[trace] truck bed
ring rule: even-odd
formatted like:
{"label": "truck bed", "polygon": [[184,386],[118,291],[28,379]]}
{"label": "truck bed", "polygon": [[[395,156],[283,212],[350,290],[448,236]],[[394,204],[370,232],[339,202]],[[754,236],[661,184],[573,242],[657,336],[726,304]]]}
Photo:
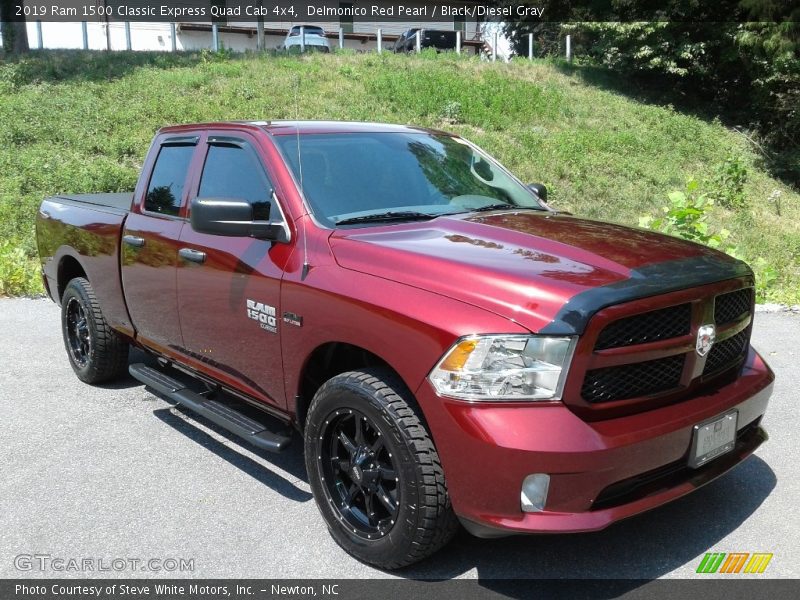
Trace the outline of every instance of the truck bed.
{"label": "truck bed", "polygon": [[116,211],[121,211],[126,214],[130,211],[133,195],[132,191],[124,193],[101,193],[70,195],[60,195],[50,198],[50,200],[56,200],[62,203],[69,204],[87,204],[100,207],[113,209]]}
{"label": "truck bed", "polygon": [[125,221],[130,213],[133,193],[104,193],[76,195],[60,194],[43,200],[36,219],[36,237],[47,293],[58,303],[63,292],[63,282],[59,283],[59,273],[64,269],[79,269],[91,282],[97,298],[103,307],[103,313],[109,322],[123,331],[130,323],[124,303],[120,274],[121,236]]}

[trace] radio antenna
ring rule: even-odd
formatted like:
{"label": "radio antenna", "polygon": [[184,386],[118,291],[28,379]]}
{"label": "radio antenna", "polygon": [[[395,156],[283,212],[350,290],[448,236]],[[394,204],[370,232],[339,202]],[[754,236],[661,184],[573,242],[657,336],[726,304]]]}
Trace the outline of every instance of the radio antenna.
{"label": "radio antenna", "polygon": [[306,228],[306,223],[309,216],[309,211],[305,197],[300,138],[299,123],[299,99],[301,80],[299,74],[296,79],[295,96],[295,109],[297,152],[299,175],[300,191],[305,213],[303,216],[303,263],[301,275],[301,282],[308,276],[309,268]]}

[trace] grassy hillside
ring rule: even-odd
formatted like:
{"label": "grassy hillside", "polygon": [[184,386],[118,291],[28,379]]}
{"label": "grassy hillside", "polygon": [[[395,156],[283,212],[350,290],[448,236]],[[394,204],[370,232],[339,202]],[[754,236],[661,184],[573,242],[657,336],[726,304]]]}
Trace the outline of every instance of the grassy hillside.
{"label": "grassy hillside", "polygon": [[4,133],[0,147],[0,294],[36,293],[40,290],[31,227],[41,197],[58,192],[124,191],[132,188],[153,131],[166,124],[207,120],[292,118],[374,120],[427,125],[459,132],[488,150],[525,180],[547,183],[553,205],[580,215],[636,225],[642,215],[659,215],[669,192],[683,188],[691,177],[699,183],[699,190],[714,193],[729,186],[740,186],[746,206],[735,211],[714,205],[710,220],[712,229],[727,228],[739,255],[756,264],[764,300],[800,303],[800,196],[762,171],[750,143],[739,133],[666,107],[643,104],[585,81],[579,70],[566,70],[550,63],[491,64],[472,59],[433,55],[411,56],[338,54],[330,56],[217,56],[207,53],[177,55],[132,53],[38,52],[19,61],[0,63],[0,119]]}

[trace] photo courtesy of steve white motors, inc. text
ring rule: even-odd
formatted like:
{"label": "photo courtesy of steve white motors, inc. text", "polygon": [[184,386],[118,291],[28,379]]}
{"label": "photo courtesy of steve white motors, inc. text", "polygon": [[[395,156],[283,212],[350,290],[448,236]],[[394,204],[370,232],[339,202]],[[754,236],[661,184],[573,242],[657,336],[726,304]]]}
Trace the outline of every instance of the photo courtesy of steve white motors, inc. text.
{"label": "photo courtesy of steve white motors, inc. text", "polygon": [[66,583],[27,584],[19,583],[14,585],[15,597],[28,597],[79,598],[94,597],[98,598],[121,597],[141,598],[150,596],[159,597],[189,596],[193,598],[206,597],[210,598],[251,596],[258,594],[269,594],[273,596],[299,596],[303,597],[322,596],[339,596],[341,585],[334,583],[308,585],[302,584],[293,584],[289,585],[272,583],[268,585],[261,583],[257,586],[236,584],[170,583],[151,583],[143,581],[128,583],[90,584]]}

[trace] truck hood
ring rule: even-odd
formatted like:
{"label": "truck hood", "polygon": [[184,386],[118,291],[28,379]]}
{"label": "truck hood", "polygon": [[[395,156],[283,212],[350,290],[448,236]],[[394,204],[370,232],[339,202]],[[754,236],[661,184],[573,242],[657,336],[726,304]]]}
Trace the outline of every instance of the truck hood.
{"label": "truck hood", "polygon": [[744,263],[707,247],[653,232],[541,211],[503,212],[439,217],[430,221],[369,228],[337,229],[329,239],[337,263],[343,267],[430,291],[489,310],[513,320],[535,332],[570,335],[581,333],[591,315],[605,306],[644,297],[752,274]]}

